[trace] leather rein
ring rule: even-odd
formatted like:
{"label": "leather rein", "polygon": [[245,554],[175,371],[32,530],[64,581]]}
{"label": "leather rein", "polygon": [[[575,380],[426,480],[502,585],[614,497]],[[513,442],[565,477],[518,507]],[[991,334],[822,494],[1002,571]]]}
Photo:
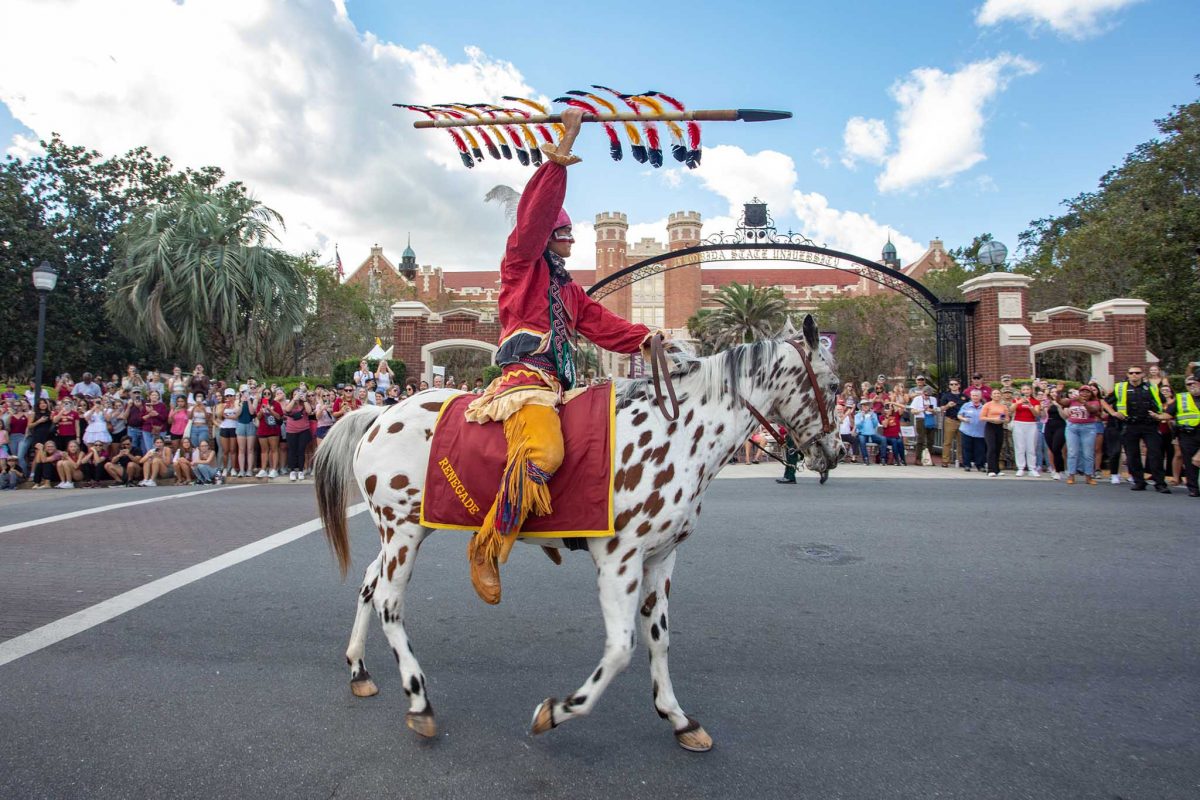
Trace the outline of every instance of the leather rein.
{"label": "leather rein", "polygon": [[[655,401],[660,411],[668,421],[676,421],[679,415],[679,404],[669,372],[669,365],[661,335],[654,335],[650,341],[651,368],[655,394]],[[815,371],[808,353],[796,340],[790,339],[786,342],[793,346],[801,357],[809,383],[812,388],[822,426],[821,432],[802,443],[797,443],[797,449],[804,449],[813,442],[833,431],[835,426],[829,415],[825,396],[820,390]],[[786,437],[780,435],[776,427],[756,408],[743,397],[743,403],[753,416],[786,451],[787,445]],[[785,463],[784,459],[760,447],[762,452],[781,463]],[[663,383],[667,389],[664,395]]]}

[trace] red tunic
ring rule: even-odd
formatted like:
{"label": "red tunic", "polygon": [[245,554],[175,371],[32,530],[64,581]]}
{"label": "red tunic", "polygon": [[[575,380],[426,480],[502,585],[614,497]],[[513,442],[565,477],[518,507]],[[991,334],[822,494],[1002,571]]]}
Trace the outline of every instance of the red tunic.
{"label": "red tunic", "polygon": [[[501,267],[501,292],[498,304],[501,334],[496,361],[501,366],[519,362],[522,356],[544,351],[550,328],[550,269],[543,256],[566,193],[566,167],[548,160],[541,166],[526,186],[519,203],[516,225],[509,237]],[[636,353],[650,331],[645,325],[629,323],[590,298],[576,282],[570,281],[561,290],[568,317],[567,324],[572,333],[578,332],[602,348],[619,353]]]}

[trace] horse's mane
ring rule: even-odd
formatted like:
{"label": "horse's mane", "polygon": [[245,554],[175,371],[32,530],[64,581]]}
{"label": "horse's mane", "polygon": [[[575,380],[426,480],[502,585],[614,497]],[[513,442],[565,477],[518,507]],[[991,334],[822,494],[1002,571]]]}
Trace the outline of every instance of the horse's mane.
{"label": "horse's mane", "polygon": [[[671,354],[671,377],[682,402],[684,394],[703,397],[709,401],[731,393],[734,400],[740,400],[752,390],[752,380],[762,366],[775,358],[779,342],[767,339],[734,347],[708,357],[698,357],[682,351],[676,351]],[[617,386],[617,408],[624,408],[635,400],[651,397],[653,381],[650,377],[619,380]]]}

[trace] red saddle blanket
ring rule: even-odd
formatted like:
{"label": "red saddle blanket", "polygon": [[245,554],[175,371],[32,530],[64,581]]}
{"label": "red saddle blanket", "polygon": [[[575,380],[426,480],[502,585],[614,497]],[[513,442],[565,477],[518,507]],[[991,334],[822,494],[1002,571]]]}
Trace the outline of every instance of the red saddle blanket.
{"label": "red saddle blanket", "polygon": [[[612,503],[615,447],[615,386],[610,383],[588,389],[559,408],[564,444],[564,461],[549,482],[552,510],[550,516],[529,516],[522,528],[522,536],[550,538],[584,536],[611,536],[614,531]],[[467,406],[477,396],[468,394],[450,398],[443,404],[435,426],[421,508],[421,525],[434,528],[478,531],[499,490],[507,458],[507,445],[502,423],[471,424],[463,416]]]}

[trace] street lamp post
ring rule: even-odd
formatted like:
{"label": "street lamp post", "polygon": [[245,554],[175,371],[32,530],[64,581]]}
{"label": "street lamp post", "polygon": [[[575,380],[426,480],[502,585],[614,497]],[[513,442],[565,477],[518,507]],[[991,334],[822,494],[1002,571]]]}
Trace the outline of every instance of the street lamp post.
{"label": "street lamp post", "polygon": [[300,334],[302,333],[304,326],[301,322],[293,325],[294,341],[294,351],[293,368],[292,375],[299,375],[299,368],[301,341]]}
{"label": "street lamp post", "polygon": [[49,262],[44,260],[32,273],[33,284],[39,295],[39,304],[35,376],[33,390],[33,408],[36,410],[41,393],[43,374],[44,344],[45,334],[46,308],[48,294],[55,288],[58,277],[58,272]]}

